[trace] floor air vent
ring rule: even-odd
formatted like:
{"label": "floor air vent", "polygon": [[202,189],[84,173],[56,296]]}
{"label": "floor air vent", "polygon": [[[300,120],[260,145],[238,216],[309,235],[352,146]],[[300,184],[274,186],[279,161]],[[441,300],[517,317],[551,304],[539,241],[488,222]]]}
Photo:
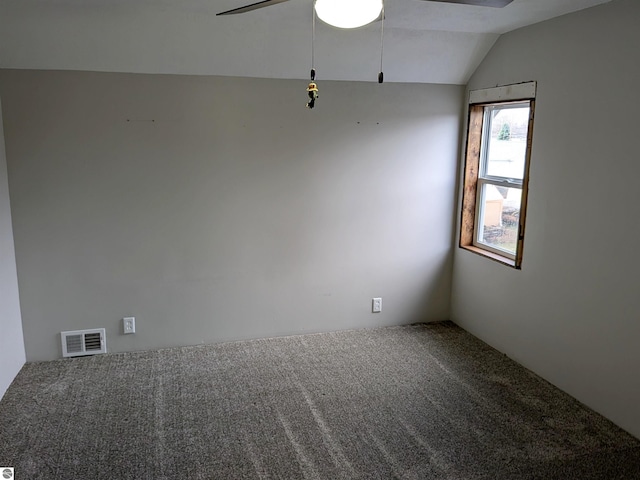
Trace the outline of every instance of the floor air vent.
{"label": "floor air vent", "polygon": [[63,357],[68,357],[99,354],[106,353],[106,337],[105,328],[97,329],[71,331],[61,332],[61,337]]}

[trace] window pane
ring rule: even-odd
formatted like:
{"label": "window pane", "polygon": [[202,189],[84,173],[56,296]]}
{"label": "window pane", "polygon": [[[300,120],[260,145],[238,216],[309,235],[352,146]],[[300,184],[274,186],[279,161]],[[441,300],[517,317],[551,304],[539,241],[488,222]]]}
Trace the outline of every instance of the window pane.
{"label": "window pane", "polygon": [[483,184],[482,187],[479,219],[478,226],[478,242],[507,252],[513,255],[516,253],[517,239],[522,192],[520,188],[505,187],[488,184]]}
{"label": "window pane", "polygon": [[510,106],[498,106],[487,109],[489,120],[487,136],[488,145],[486,147],[486,167],[485,171],[486,175],[519,180],[523,179],[526,154],[527,133],[529,118],[529,103]]}

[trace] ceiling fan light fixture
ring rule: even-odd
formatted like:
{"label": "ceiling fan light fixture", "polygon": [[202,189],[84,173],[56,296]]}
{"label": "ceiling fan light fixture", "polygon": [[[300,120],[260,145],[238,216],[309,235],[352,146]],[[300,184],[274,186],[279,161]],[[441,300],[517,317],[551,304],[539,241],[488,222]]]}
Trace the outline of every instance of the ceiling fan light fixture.
{"label": "ceiling fan light fixture", "polygon": [[370,23],[377,19],[380,15],[383,7],[383,0],[315,0],[315,6],[316,14],[321,20],[330,25],[340,28],[348,29],[361,27]]}

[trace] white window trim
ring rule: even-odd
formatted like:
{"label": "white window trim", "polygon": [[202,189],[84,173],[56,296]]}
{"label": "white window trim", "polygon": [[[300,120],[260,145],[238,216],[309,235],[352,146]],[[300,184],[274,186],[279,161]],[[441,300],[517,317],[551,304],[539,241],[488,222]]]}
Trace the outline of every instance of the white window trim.
{"label": "white window trim", "polygon": [[469,98],[469,104],[492,103],[506,102],[511,101],[518,100],[535,99],[537,91],[537,82],[533,81],[523,83],[496,87],[492,88],[470,91]]}
{"label": "white window trim", "polygon": [[[488,165],[487,159],[489,152],[489,142],[485,141],[490,135],[490,131],[493,125],[492,117],[492,113],[498,106],[500,109],[515,108],[525,105],[529,105],[530,101],[526,100],[524,101],[515,101],[510,105],[510,100],[505,103],[499,102],[485,109],[484,116],[482,134],[482,145],[480,157],[480,165],[476,191],[476,206],[473,245],[479,248],[484,249],[508,258],[512,260],[516,260],[516,252],[512,252],[490,244],[480,239],[481,235],[485,230],[481,226],[484,222],[484,211],[482,208],[484,201],[483,193],[486,185],[493,185],[498,187],[515,188],[519,189],[522,196],[523,186],[523,180],[500,176],[494,176],[486,174]],[[497,92],[498,96],[505,97],[504,93]]]}

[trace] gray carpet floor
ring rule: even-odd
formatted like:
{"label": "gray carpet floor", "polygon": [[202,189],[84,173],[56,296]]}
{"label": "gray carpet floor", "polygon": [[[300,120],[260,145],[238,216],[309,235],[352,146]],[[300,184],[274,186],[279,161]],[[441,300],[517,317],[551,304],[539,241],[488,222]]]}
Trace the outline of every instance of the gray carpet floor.
{"label": "gray carpet floor", "polygon": [[444,479],[448,480],[557,479],[640,479],[640,442],[565,394],[449,322],[433,324],[349,331],[120,354],[112,354],[25,365],[0,403],[0,465],[16,467],[16,479],[79,480],[104,479]]}

